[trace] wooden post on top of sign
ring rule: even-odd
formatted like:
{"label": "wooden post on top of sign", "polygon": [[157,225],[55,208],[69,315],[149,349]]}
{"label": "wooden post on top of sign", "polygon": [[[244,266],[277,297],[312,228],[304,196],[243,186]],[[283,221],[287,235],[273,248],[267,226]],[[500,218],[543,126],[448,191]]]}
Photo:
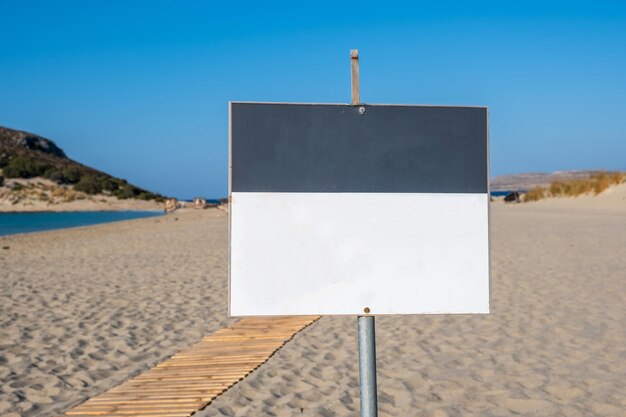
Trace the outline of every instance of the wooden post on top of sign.
{"label": "wooden post on top of sign", "polygon": [[[358,340],[359,362],[360,396],[360,413],[361,417],[377,417],[377,392],[376,369],[375,328],[375,317],[370,315],[361,316],[358,316]],[[350,50],[351,65],[352,105],[356,106],[360,104],[359,69],[358,49]],[[367,314],[371,313],[369,307],[364,306],[363,312]],[[364,108],[360,108],[359,112],[364,115]]]}
{"label": "wooden post on top of sign", "polygon": [[352,95],[352,99],[351,104],[356,105],[360,104],[360,97],[359,74],[359,63],[358,50],[354,49],[350,51],[351,63],[351,84],[352,88],[351,91]]}

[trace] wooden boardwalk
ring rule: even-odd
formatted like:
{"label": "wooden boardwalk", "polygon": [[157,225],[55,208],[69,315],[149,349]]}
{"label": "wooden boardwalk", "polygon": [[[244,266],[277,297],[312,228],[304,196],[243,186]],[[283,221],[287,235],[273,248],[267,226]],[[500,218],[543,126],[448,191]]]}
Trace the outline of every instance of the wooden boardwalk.
{"label": "wooden boardwalk", "polygon": [[217,396],[242,379],[265,362],[281,347],[297,333],[317,320],[318,316],[303,316],[301,317],[244,318],[230,327],[218,330],[187,350],[177,354],[141,375],[83,403],[65,413],[72,417],[102,416],[175,417],[185,417],[203,408]]}

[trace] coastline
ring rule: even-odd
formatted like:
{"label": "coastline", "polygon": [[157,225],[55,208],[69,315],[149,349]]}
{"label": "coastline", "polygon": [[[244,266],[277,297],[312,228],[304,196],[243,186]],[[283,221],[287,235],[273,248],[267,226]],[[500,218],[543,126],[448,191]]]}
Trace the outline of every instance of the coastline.
{"label": "coastline", "polygon": [[120,212],[124,211],[133,212],[154,212],[165,213],[163,209],[112,209],[104,208],[106,209],[82,210],[39,210],[25,211],[21,210],[11,211],[0,211],[0,214],[25,214],[48,213],[73,213],[106,212]]}
{"label": "coastline", "polygon": [[164,205],[153,201],[135,200],[118,200],[115,198],[103,196],[99,201],[91,200],[80,200],[69,202],[65,202],[54,204],[45,204],[42,202],[30,202],[23,204],[11,204],[4,201],[0,201],[0,213],[47,212],[76,212],[99,211],[164,211]]}
{"label": "coastline", "polygon": [[82,227],[86,227],[109,223],[135,220],[145,218],[150,218],[159,217],[165,214],[163,211],[149,211],[129,210],[127,211],[76,211],[54,212],[0,212],[0,237],[27,234],[39,233],[58,230],[72,229]]}

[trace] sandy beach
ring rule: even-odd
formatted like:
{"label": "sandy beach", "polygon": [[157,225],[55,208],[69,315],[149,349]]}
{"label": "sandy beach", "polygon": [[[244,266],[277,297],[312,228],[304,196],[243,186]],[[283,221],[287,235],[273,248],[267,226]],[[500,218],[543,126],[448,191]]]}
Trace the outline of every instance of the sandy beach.
{"label": "sandy beach", "polygon": [[[378,317],[377,324],[379,411],[382,416],[560,416],[575,417],[604,416],[624,417],[626,401],[626,210],[617,210],[612,199],[626,190],[624,186],[602,196],[515,205],[494,204],[492,211],[492,313],[487,316],[426,316]],[[358,369],[356,351],[356,319],[340,317],[322,319],[284,348],[263,368],[213,402],[200,416],[343,416],[358,415]]]}
{"label": "sandy beach", "polygon": [[227,312],[226,215],[220,209],[182,211],[166,216],[74,229],[0,238],[0,405],[0,416],[57,416],[69,407],[124,381],[199,340],[202,336],[228,324]]}
{"label": "sandy beach", "polygon": [[[491,215],[492,275],[492,314],[484,316],[401,316],[377,318],[379,406],[381,416],[465,417],[470,416],[623,416],[626,404],[626,185],[596,197],[552,200],[517,205],[493,204]],[[181,211],[167,216],[77,229],[0,238],[0,279],[0,416],[52,416],[137,374],[199,340],[202,336],[234,321],[226,317],[227,245],[227,216],[219,209]],[[325,317],[301,333],[258,370],[211,403],[199,416],[353,416],[359,413],[355,317]]]}

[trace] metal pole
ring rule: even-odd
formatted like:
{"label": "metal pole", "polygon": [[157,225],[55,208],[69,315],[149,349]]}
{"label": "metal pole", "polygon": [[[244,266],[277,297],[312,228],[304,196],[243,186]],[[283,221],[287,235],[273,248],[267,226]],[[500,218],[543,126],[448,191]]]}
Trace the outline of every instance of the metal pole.
{"label": "metal pole", "polygon": [[[376,369],[375,330],[375,320],[374,316],[358,316],[358,339],[359,361],[360,395],[361,417],[377,417],[377,392]],[[360,105],[359,59],[358,50],[355,49],[350,51],[351,71],[351,105]],[[364,311],[367,315],[370,311],[369,307],[365,307]]]}
{"label": "metal pole", "polygon": [[361,417],[377,417],[377,392],[376,369],[375,329],[375,320],[374,316],[358,316],[358,338],[359,360],[360,392],[360,403],[361,409],[360,413]]}

